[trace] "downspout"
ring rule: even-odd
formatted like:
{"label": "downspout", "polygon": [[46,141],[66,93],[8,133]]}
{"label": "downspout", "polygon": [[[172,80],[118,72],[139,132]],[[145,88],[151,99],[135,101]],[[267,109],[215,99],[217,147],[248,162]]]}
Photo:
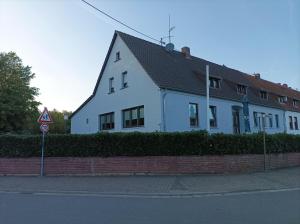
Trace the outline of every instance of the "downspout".
{"label": "downspout", "polygon": [[161,99],[162,105],[162,120],[161,125],[162,123],[161,131],[165,132],[166,130],[166,126],[165,111],[166,103],[166,99],[167,91],[166,93],[165,89],[161,89],[162,95],[161,93],[162,101]]}

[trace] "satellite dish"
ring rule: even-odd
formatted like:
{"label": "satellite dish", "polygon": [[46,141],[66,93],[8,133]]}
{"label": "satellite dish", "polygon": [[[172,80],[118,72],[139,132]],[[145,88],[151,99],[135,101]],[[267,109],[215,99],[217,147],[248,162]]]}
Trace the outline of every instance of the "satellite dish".
{"label": "satellite dish", "polygon": [[174,44],[172,43],[168,43],[165,47],[165,49],[169,52],[173,51],[174,49]]}

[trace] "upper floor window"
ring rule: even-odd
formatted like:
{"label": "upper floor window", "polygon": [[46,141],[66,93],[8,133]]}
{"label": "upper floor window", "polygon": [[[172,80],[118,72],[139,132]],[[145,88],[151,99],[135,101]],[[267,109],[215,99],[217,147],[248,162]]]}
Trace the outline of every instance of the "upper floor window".
{"label": "upper floor window", "polygon": [[210,127],[217,127],[217,115],[216,106],[212,106],[208,107],[210,108]]}
{"label": "upper floor window", "polygon": [[122,84],[121,88],[127,88],[128,87],[127,76],[127,71],[124,71],[122,74]]}
{"label": "upper floor window", "polygon": [[86,124],[90,123],[89,122],[89,119],[87,117],[86,119]]}
{"label": "upper floor window", "polygon": [[294,117],[294,124],[295,130],[298,130],[298,122],[297,117]]}
{"label": "upper floor window", "polygon": [[299,103],[299,101],[295,99],[293,99],[293,105],[294,107],[298,107]]}
{"label": "upper floor window", "polygon": [[116,51],[116,56],[115,61],[119,61],[121,59],[120,56],[120,51],[118,51],[117,53]]}
{"label": "upper floor window", "polygon": [[190,126],[193,127],[197,127],[199,125],[198,120],[198,104],[194,103],[190,103],[189,106],[189,110]]}
{"label": "upper floor window", "polygon": [[113,93],[114,91],[114,79],[112,76],[109,80],[109,93]]}
{"label": "upper floor window", "polygon": [[209,78],[210,83],[210,87],[212,88],[216,88],[216,89],[220,88],[220,79],[212,77]]}
{"label": "upper floor window", "polygon": [[268,97],[268,95],[266,91],[260,91],[260,98],[263,99],[267,99]]}
{"label": "upper floor window", "polygon": [[275,118],[276,128],[279,128],[279,115],[277,114],[276,113]]}
{"label": "upper floor window", "polygon": [[247,87],[244,85],[238,84],[237,87],[237,93],[240,94],[246,95],[247,93]]}
{"label": "upper floor window", "polygon": [[137,127],[144,126],[144,106],[139,106],[137,107],[126,109],[122,111],[123,115],[123,128]]}
{"label": "upper floor window", "polygon": [[110,112],[112,113],[101,114],[100,117],[100,130],[109,130],[114,128],[114,112]]}
{"label": "upper floor window", "polygon": [[293,129],[293,120],[292,116],[289,116],[289,126],[292,131]]}
{"label": "upper floor window", "polygon": [[285,96],[279,96],[278,99],[279,103],[283,103],[287,102],[287,97]]}

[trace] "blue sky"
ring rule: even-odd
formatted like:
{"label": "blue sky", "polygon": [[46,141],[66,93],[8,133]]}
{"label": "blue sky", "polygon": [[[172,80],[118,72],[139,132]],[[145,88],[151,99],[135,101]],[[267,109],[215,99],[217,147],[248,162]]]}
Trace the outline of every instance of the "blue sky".
{"label": "blue sky", "polygon": [[[168,15],[171,14],[171,23],[176,27],[173,33],[174,37],[172,41],[178,50],[183,46],[189,46],[193,55],[249,73],[261,73],[262,78],[278,83],[286,83],[291,87],[300,89],[300,0],[248,0],[228,0],[194,1],[190,0],[180,1],[157,1],[135,0],[111,1],[89,0],[90,3],[139,30],[158,39],[167,35],[168,27]],[[0,0],[0,52],[15,51],[23,60],[24,64],[32,66],[32,70],[37,74],[31,85],[40,88],[38,100],[49,109],[69,110],[74,111],[85,99],[91,95],[115,29],[144,38],[138,34],[112,21],[83,3],[79,0],[60,1],[56,0]]]}

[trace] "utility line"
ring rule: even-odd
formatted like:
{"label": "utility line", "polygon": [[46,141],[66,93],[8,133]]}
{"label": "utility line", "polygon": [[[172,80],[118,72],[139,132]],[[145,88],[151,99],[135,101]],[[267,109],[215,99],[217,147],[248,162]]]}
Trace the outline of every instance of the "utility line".
{"label": "utility line", "polygon": [[126,27],[129,29],[130,29],[144,36],[157,42],[161,43],[161,40],[159,40],[150,36],[139,31],[133,28],[119,20],[106,13],[93,5],[88,2],[84,0],[80,0],[83,2],[96,10],[101,13],[113,20]]}

